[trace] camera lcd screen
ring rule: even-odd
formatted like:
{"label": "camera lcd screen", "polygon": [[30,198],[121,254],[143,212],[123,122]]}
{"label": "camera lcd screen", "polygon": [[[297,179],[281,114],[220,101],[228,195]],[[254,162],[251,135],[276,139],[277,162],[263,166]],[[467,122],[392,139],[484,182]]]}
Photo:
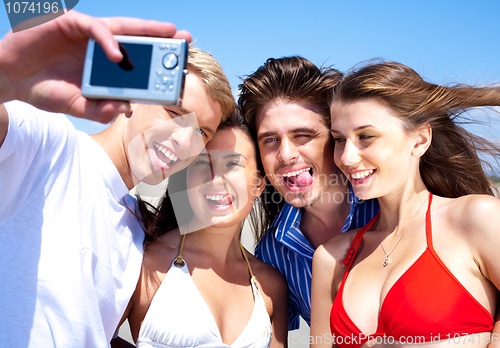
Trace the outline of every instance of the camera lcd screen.
{"label": "camera lcd screen", "polygon": [[90,81],[90,85],[97,86],[123,88],[148,89],[148,85],[153,47],[152,45],[144,44],[121,43],[124,47],[133,65],[133,69],[129,71],[124,70],[118,63],[114,63],[108,60],[102,48],[96,43],[94,49],[94,53]]}

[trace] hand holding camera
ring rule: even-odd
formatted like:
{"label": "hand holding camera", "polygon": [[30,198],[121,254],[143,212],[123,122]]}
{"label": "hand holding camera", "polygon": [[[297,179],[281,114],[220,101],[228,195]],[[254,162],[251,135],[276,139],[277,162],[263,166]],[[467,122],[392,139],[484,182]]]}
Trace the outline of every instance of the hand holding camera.
{"label": "hand holding camera", "polygon": [[89,38],[93,38],[99,43],[110,60],[120,62],[123,58],[113,34],[120,35],[139,35],[181,38],[191,40],[190,34],[186,32],[177,32],[173,24],[129,18],[118,18],[98,19],[71,10],[70,12],[44,24],[16,33],[8,33],[0,42],[0,103],[16,99],[28,102],[37,107],[48,111],[64,113],[101,122],[109,122],[119,113],[127,112],[130,108],[129,103],[115,100],[91,100],[82,96],[81,88],[83,63]]}

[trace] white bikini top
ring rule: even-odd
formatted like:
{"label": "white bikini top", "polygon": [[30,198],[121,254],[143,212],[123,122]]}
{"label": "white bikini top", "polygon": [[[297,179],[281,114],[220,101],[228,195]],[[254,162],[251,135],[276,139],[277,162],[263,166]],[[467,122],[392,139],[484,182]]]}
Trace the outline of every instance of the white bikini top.
{"label": "white bikini top", "polygon": [[[255,302],[254,309],[246,326],[235,341],[230,345],[224,344],[216,322],[191,277],[186,262],[179,256],[173,262],[162,283],[154,296],[140,329],[137,342],[137,347],[145,348],[184,347],[197,347],[210,348],[221,347],[244,348],[266,348],[270,346],[272,335],[271,321],[264,302],[251,271],[250,265],[247,260],[251,277],[251,285]],[[243,256],[247,259],[245,253],[242,247]]]}

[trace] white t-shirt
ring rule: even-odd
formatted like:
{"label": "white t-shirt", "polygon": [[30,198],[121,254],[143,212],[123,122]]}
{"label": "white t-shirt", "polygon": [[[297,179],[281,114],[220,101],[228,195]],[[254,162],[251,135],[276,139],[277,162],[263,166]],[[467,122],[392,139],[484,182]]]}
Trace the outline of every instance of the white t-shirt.
{"label": "white t-shirt", "polygon": [[112,161],[101,147],[87,135],[76,130],[64,115],[43,112],[27,104],[15,101],[5,104],[9,115],[8,132],[0,152],[0,347],[107,347],[135,288],[141,269],[143,233],[137,220],[127,207],[134,211],[135,203]]}

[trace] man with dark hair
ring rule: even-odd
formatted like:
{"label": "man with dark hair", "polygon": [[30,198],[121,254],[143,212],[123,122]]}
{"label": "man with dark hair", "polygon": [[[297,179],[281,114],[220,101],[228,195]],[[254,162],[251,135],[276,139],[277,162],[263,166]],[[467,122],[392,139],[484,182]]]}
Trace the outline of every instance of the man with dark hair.
{"label": "man with dark hair", "polygon": [[333,159],[333,140],[330,134],[330,104],[332,87],[343,77],[341,72],[328,68],[319,69],[311,62],[301,57],[294,56],[276,59],[271,58],[255,72],[247,77],[240,86],[239,105],[257,141],[263,166],[269,183],[262,197],[266,214],[264,228],[269,228],[265,234],[261,230],[255,252],[258,258],[279,269],[289,283],[289,331],[299,327],[299,314],[310,325],[312,260],[315,249],[321,244],[332,237],[348,230],[363,226],[379,209],[376,201],[362,201],[355,197],[346,178],[335,165]]}

